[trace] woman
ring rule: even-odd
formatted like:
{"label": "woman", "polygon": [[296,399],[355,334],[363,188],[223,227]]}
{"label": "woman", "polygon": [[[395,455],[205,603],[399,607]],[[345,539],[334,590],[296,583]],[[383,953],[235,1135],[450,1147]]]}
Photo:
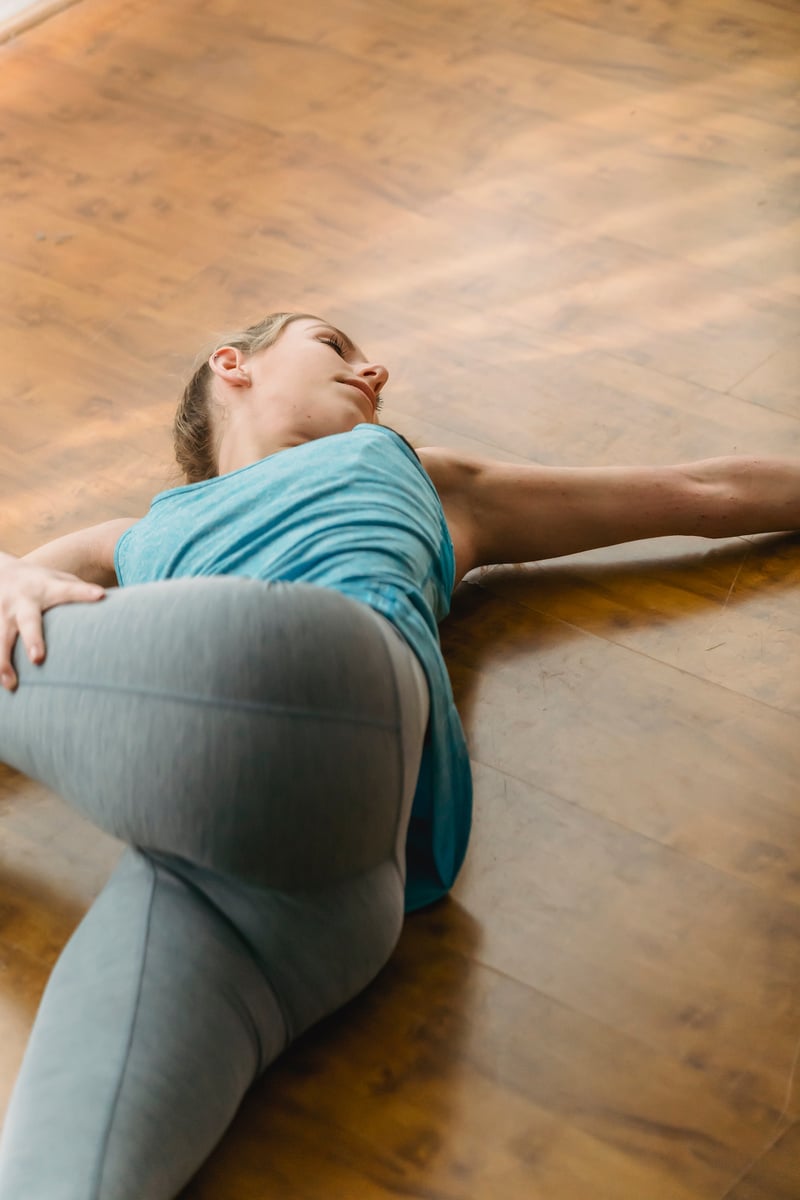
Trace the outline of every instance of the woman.
{"label": "woman", "polygon": [[338,330],[312,316],[280,313],[217,344],[187,386],[176,422],[176,452],[188,482],[157,497],[144,519],[113,521],[57,540],[20,560],[3,555],[0,569],[0,758],[60,791],[97,824],[129,844],[118,867],[65,949],[48,984],[10,1107],[0,1151],[0,1200],[160,1200],[175,1196],[221,1137],[248,1086],[299,1033],[363,989],[391,955],[406,911],[433,902],[451,886],[465,853],[470,813],[469,763],[436,633],[455,583],[478,564],[533,560],[666,533],[731,536],[800,526],[800,468],[794,459],[725,458],[663,468],[556,469],[504,464],[431,447],[416,452],[377,416],[387,375]]}

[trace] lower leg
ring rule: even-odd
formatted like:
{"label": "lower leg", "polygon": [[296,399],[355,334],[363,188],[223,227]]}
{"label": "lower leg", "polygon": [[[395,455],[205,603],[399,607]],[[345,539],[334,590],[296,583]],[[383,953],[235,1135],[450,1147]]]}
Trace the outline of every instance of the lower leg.
{"label": "lower leg", "polygon": [[0,1200],[171,1200],[196,1171],[228,1127],[248,1086],[285,1045],[288,1036],[280,1007],[252,956],[229,922],[196,891],[164,867],[130,850],[63,952],[46,989],[7,1116],[0,1151]]}

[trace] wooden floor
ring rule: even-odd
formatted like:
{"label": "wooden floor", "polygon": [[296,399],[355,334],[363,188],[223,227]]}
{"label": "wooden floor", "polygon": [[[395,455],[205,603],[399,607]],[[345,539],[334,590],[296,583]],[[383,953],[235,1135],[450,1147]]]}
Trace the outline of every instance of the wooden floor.
{"label": "wooden floor", "polygon": [[[2,109],[0,545],[13,553],[109,516],[142,514],[153,493],[175,482],[167,429],[182,375],[209,335],[283,307],[321,312],[350,332],[392,372],[384,418],[418,444],[453,444],[510,460],[549,463],[656,463],[737,452],[800,452],[800,10],[794,0],[297,0],[285,5],[234,0],[83,0],[0,47]],[[184,1195],[191,1200],[796,1200],[800,1191],[800,542],[797,536],[714,542],[677,538],[477,574],[460,587],[442,636],[474,763],[477,818],[469,858],[450,901],[409,920],[396,957],[368,993],[293,1049],[246,1101],[236,1125]],[[0,1103],[9,1094],[48,969],[115,862],[119,850],[37,785],[0,768]]]}

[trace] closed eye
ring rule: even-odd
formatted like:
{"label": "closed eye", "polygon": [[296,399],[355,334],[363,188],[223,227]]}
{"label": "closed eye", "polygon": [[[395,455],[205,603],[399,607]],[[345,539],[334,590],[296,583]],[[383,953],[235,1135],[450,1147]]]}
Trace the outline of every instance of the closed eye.
{"label": "closed eye", "polygon": [[342,340],[332,334],[323,337],[319,340],[333,347],[340,356],[340,357],[345,358],[346,354],[346,348]]}

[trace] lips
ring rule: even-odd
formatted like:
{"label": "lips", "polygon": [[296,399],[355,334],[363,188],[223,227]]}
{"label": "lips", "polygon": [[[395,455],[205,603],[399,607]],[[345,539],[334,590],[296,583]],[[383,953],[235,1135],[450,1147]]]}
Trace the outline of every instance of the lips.
{"label": "lips", "polygon": [[368,399],[373,409],[376,407],[376,397],[374,391],[365,381],[357,379],[349,379],[341,381],[360,390]]}

